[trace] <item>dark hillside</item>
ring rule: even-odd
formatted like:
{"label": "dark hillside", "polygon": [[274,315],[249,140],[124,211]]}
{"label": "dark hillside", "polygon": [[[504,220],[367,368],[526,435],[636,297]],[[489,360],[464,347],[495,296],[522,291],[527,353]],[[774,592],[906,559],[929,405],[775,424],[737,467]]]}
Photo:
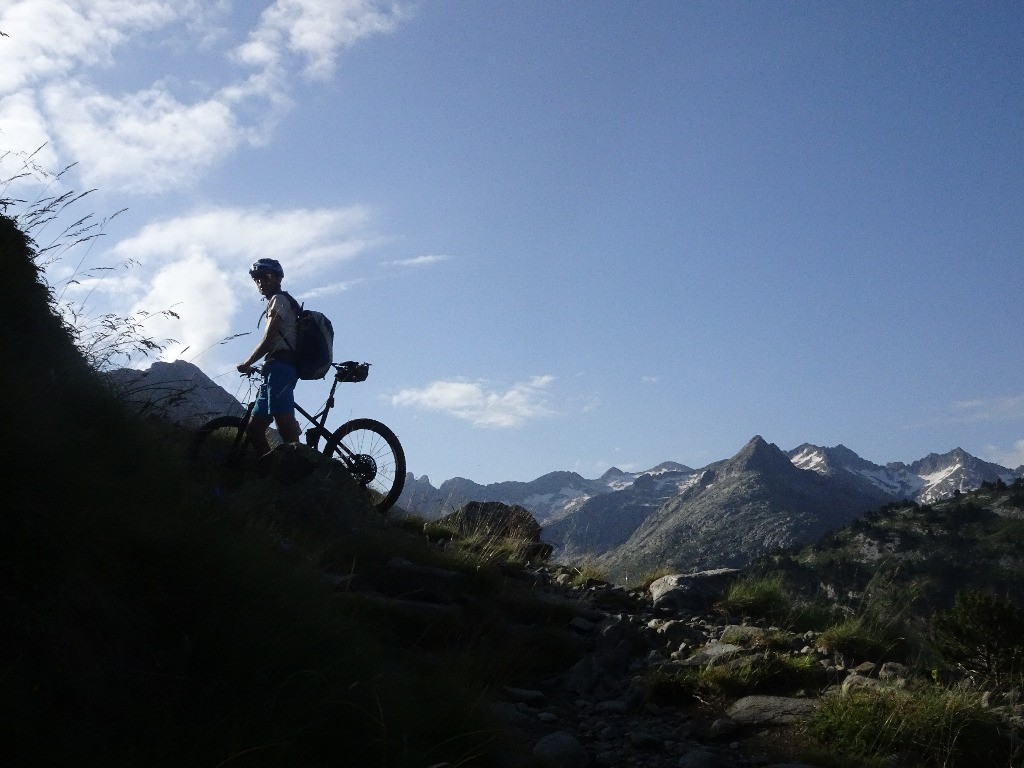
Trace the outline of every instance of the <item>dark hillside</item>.
{"label": "dark hillside", "polygon": [[502,644],[513,642],[521,652],[541,642],[547,652],[528,656],[558,664],[559,635],[549,638],[544,616],[519,603],[531,625],[510,627],[490,605],[509,601],[492,569],[451,559],[444,565],[467,570],[463,590],[471,621],[456,609],[375,599],[337,589],[353,577],[372,583],[397,554],[409,562],[440,558],[423,539],[383,526],[363,502],[336,484],[333,491],[310,485],[285,489],[268,477],[215,497],[183,460],[186,435],[138,419],[114,400],[79,354],[72,333],[54,314],[50,292],[40,276],[30,242],[9,218],[0,216],[0,258],[9,288],[0,307],[10,409],[3,458],[6,503],[0,521],[0,723],[0,765],[209,766],[349,766],[498,765],[518,748],[502,742],[483,703],[485,688],[514,681],[523,666]]}

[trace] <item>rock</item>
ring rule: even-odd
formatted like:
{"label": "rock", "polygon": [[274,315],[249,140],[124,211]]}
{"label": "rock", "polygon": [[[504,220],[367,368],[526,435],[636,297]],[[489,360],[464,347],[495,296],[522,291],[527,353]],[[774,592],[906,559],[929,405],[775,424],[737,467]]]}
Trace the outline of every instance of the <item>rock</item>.
{"label": "rock", "polygon": [[703,747],[688,752],[681,757],[677,764],[681,768],[734,768],[735,762],[718,751]]}
{"label": "rock", "polygon": [[726,626],[720,637],[721,642],[750,647],[757,645],[764,645],[769,632],[762,628],[754,626],[736,625]]}
{"label": "rock", "polygon": [[722,568],[687,574],[678,574],[665,576],[654,581],[650,586],[649,590],[656,608],[668,608],[674,610],[705,610],[721,597],[725,589],[741,571],[736,569]]}
{"label": "rock", "polygon": [[710,724],[708,731],[712,737],[719,738],[732,734],[738,729],[738,725],[736,721],[731,718],[718,718]]}
{"label": "rock", "polygon": [[608,672],[592,654],[584,657],[567,672],[565,678],[565,688],[582,696],[595,696],[599,697],[604,694],[614,695],[616,691],[615,678],[607,673]]}
{"label": "rock", "polygon": [[634,747],[642,750],[651,751],[661,750],[664,746],[664,740],[657,735],[641,731],[630,731],[629,736],[630,744]]}
{"label": "rock", "polygon": [[682,662],[682,665],[692,667],[696,666],[700,667],[724,663],[733,659],[744,650],[741,646],[716,641],[712,641],[701,648],[691,656]]}
{"label": "rock", "polygon": [[874,662],[864,662],[854,667],[851,671],[854,674],[861,675],[867,677],[875,677],[879,667]]}
{"label": "rock", "polygon": [[452,602],[465,591],[466,576],[460,573],[440,568],[415,564],[403,558],[395,557],[387,563],[385,568],[374,576],[373,580],[376,587],[387,594],[403,598],[442,603]]}
{"label": "rock", "polygon": [[669,646],[673,649],[677,649],[683,642],[693,645],[703,643],[706,639],[705,633],[685,622],[681,621],[667,621],[657,631],[665,637]]}
{"label": "rock", "polygon": [[876,688],[883,687],[885,684],[879,679],[858,674],[850,674],[843,682],[841,688],[841,693],[846,696],[853,690],[861,688]]}
{"label": "rock", "polygon": [[587,619],[580,616],[577,616],[572,619],[569,626],[573,630],[582,634],[589,634],[595,630],[595,624]]}
{"label": "rock", "polygon": [[884,662],[881,667],[878,674],[879,679],[886,681],[901,679],[905,679],[910,675],[910,670],[905,665],[895,662]]}
{"label": "rock", "polygon": [[521,711],[515,704],[508,702],[496,702],[490,705],[490,711],[495,718],[501,722],[513,727],[527,727],[530,723],[530,717]]}
{"label": "rock", "polygon": [[487,536],[519,539],[539,543],[541,539],[541,527],[534,516],[524,507],[517,505],[509,505],[499,502],[481,502],[471,501],[458,510],[441,518],[438,522],[442,527],[453,529],[461,536],[480,534]]}
{"label": "rock", "polygon": [[727,716],[742,725],[780,725],[792,723],[807,716],[820,704],[814,699],[771,696],[747,696],[734,703],[727,712]]}
{"label": "rock", "polygon": [[590,759],[585,749],[575,736],[566,731],[558,731],[542,737],[535,745],[533,751],[534,756],[553,768],[585,768],[590,765]]}
{"label": "rock", "polygon": [[509,700],[518,703],[524,703],[530,706],[537,707],[543,706],[546,702],[546,697],[544,693],[540,691],[507,687],[503,689],[504,696]]}

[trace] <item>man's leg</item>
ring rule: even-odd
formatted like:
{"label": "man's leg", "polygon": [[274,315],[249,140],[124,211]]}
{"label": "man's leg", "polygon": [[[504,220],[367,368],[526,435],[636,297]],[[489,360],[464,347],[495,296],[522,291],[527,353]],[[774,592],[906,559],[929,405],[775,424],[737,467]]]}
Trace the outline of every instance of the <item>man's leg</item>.
{"label": "man's leg", "polygon": [[294,390],[297,380],[297,376],[294,366],[274,361],[264,368],[270,372],[267,378],[269,411],[272,415],[283,440],[287,443],[295,443],[299,442],[301,430],[294,414]]}
{"label": "man's leg", "polygon": [[300,426],[293,412],[289,413],[276,414],[274,418],[278,430],[283,440],[287,443],[298,443],[300,439]]}
{"label": "man's leg", "polygon": [[270,447],[266,436],[266,432],[272,421],[271,417],[254,413],[251,418],[247,429],[247,433],[250,441],[253,445],[260,456],[270,451]]}

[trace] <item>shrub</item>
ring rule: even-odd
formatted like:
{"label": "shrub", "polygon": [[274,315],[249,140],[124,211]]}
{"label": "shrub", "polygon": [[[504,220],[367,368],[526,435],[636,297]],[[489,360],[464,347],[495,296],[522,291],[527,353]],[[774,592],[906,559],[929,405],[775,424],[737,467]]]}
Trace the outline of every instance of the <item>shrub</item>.
{"label": "shrub", "polygon": [[731,614],[756,616],[768,618],[776,615],[788,613],[792,600],[785,587],[784,581],[781,575],[776,574],[762,577],[742,578],[732,583],[719,605],[722,609]]}
{"label": "shrub", "polygon": [[892,660],[904,657],[906,650],[906,641],[895,629],[892,625],[880,625],[862,615],[849,618],[825,630],[818,639],[818,645],[830,651],[843,655],[847,660],[880,662],[885,659]]}
{"label": "shrub", "polygon": [[576,587],[584,587],[593,582],[607,582],[607,576],[605,572],[596,562],[589,560],[583,560],[572,566],[571,584]]}
{"label": "shrub", "polygon": [[741,578],[731,584],[722,600],[717,605],[718,609],[729,615],[746,616],[760,618],[788,627],[798,627],[802,629],[817,629],[827,627],[834,615],[834,610],[826,606],[799,598],[790,591],[781,573],[771,573],[766,575]]}
{"label": "shrub", "polygon": [[980,675],[997,686],[1020,675],[1024,668],[1024,613],[1010,602],[976,590],[957,593],[952,609],[934,614],[931,621],[935,649],[940,658],[966,671]]}
{"label": "shrub", "polygon": [[866,759],[899,757],[900,765],[924,764],[956,768],[960,766],[1001,766],[1018,765],[1012,742],[1001,728],[1001,723],[997,716],[982,706],[978,696],[965,692],[950,692],[936,686],[921,685],[908,689],[858,689],[849,695],[827,697],[808,723],[808,732],[819,742],[829,746],[831,752]]}

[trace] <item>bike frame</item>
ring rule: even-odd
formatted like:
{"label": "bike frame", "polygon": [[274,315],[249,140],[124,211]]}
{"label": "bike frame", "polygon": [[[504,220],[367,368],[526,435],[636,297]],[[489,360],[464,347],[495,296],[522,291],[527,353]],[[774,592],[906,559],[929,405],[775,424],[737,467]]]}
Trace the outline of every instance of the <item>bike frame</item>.
{"label": "bike frame", "polygon": [[295,403],[295,409],[313,425],[304,431],[305,443],[315,450],[319,450],[320,439],[327,440],[332,433],[326,429],[326,421],[329,413],[335,405],[335,392],[340,380],[335,377],[326,402],[322,410],[314,416],[310,414],[297,403]]}
{"label": "bike frame", "polygon": [[[335,393],[338,385],[341,381],[336,373],[331,388],[323,409],[313,416],[296,402],[295,410],[305,418],[312,425],[303,432],[305,444],[317,451],[320,451],[320,440],[326,441],[333,433],[325,427],[328,415],[335,405]],[[239,437],[243,440],[247,440],[248,425],[250,421],[255,404],[255,400],[250,400],[246,407],[246,412],[242,419],[242,433]],[[263,378],[263,370],[259,367],[254,367],[253,371]],[[341,444],[339,448],[347,454],[349,453],[348,449]]]}
{"label": "bike frame", "polygon": [[[366,380],[370,363],[348,361],[344,363],[332,363],[335,373],[324,407],[314,414],[295,403],[295,412],[307,421],[302,440],[307,446],[343,464],[358,483],[375,494],[373,504],[378,511],[385,512],[394,505],[403,489],[406,468],[404,451],[396,435],[385,424],[369,418],[350,419],[332,432],[327,426],[327,420],[336,403],[335,399],[338,383],[358,383]],[[250,398],[240,418],[229,415],[213,419],[197,431],[188,451],[193,462],[199,462],[208,438],[219,430],[230,429],[234,434],[228,453],[220,458],[214,466],[240,468],[250,444],[249,437],[256,400]],[[262,367],[254,366],[246,373],[250,378],[250,397],[254,378],[264,379]]]}

